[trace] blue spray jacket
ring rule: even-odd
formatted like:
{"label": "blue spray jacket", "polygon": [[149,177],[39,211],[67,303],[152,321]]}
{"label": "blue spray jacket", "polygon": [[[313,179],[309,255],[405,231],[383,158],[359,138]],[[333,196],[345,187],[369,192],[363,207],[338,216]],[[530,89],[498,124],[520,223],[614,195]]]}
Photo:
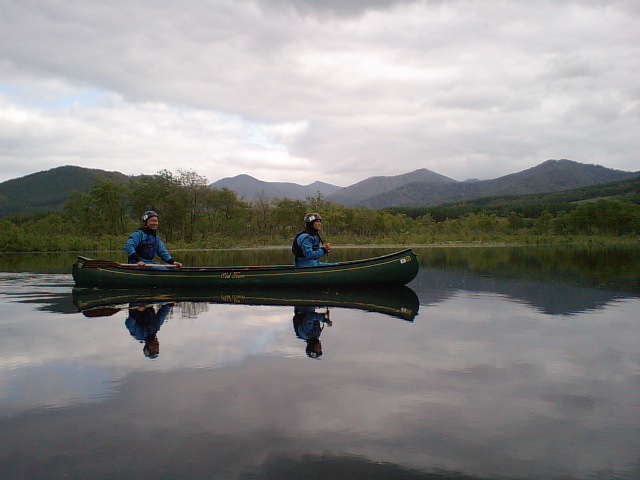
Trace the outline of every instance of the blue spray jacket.
{"label": "blue spray jacket", "polygon": [[136,307],[143,304],[129,304],[130,314],[125,321],[125,325],[129,331],[131,335],[139,341],[144,342],[154,337],[160,329],[173,308],[171,304],[165,304],[160,307],[157,312],[152,305],[147,305],[144,310],[137,310]]}
{"label": "blue spray jacket", "polygon": [[143,228],[131,234],[125,245],[124,249],[130,263],[136,263],[140,261],[147,263],[151,263],[157,254],[165,262],[173,265],[174,261],[171,255],[158,235],[150,230]]}
{"label": "blue spray jacket", "polygon": [[304,340],[309,340],[315,338],[319,338],[323,328],[323,324],[328,322],[327,314],[316,312],[316,307],[312,306],[296,306],[294,309],[294,328],[297,337]]}
{"label": "blue spray jacket", "polygon": [[296,236],[295,241],[304,256],[302,257],[296,255],[294,259],[295,266],[300,267],[308,267],[323,264],[317,260],[324,256],[326,252],[320,245],[322,240],[318,234],[311,234],[305,231],[303,231]]}

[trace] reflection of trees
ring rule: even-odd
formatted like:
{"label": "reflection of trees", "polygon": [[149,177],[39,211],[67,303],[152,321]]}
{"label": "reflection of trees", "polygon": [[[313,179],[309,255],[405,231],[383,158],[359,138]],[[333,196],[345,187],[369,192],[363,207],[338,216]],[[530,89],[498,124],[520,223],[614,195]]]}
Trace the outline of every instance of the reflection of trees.
{"label": "reflection of trees", "polygon": [[539,280],[552,279],[582,286],[600,286],[605,285],[609,288],[636,292],[640,290],[640,284],[637,273],[640,269],[640,257],[638,248],[620,247],[601,247],[593,245],[583,246],[547,246],[508,247],[462,248],[434,248],[416,249],[421,267],[467,272],[501,278]]}
{"label": "reflection of trees", "polygon": [[205,302],[179,302],[178,305],[180,309],[182,318],[195,318],[199,315],[203,313],[208,312],[209,308],[209,304]]}
{"label": "reflection of trees", "polygon": [[571,285],[570,283],[551,278],[547,280],[503,278],[489,275],[443,269],[431,268],[433,269],[422,269],[417,276],[415,289],[422,305],[432,305],[445,301],[461,291],[484,293],[489,293],[510,298],[531,306],[546,314],[553,315],[568,315],[600,309],[621,298],[628,298],[628,294],[609,289]]}

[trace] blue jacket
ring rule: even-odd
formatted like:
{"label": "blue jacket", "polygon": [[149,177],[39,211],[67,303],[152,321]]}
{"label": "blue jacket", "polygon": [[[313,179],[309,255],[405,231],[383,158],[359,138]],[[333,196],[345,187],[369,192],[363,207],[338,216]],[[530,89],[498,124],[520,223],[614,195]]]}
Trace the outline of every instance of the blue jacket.
{"label": "blue jacket", "polygon": [[169,314],[174,306],[167,304],[162,305],[157,312],[152,305],[148,305],[146,309],[142,311],[134,309],[140,304],[130,304],[130,310],[129,315],[125,321],[125,325],[133,337],[142,342],[154,337],[160,329]]}
{"label": "blue jacket", "polygon": [[125,245],[124,249],[130,263],[136,263],[141,260],[147,263],[152,262],[156,255],[169,264],[173,264],[175,262],[158,235],[144,228],[142,228],[131,234]]}
{"label": "blue jacket", "polygon": [[321,265],[324,263],[318,261],[318,259],[324,256],[326,252],[320,247],[321,240],[318,234],[313,235],[304,231],[297,237],[296,241],[305,257],[294,257],[295,266],[300,267],[308,267],[312,266]]}
{"label": "blue jacket", "polygon": [[327,322],[327,318],[324,314],[316,312],[314,306],[301,306],[299,307],[295,307],[294,326],[297,337],[304,340],[309,340],[315,338],[319,338],[323,328],[323,324]]}

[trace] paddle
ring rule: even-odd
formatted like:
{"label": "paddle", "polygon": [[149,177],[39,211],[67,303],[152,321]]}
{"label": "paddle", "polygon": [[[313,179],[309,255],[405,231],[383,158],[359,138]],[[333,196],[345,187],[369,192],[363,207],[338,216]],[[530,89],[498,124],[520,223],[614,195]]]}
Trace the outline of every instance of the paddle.
{"label": "paddle", "polygon": [[[100,306],[82,310],[83,316],[90,318],[104,317],[111,316],[121,311],[128,310],[134,310],[138,308],[138,306],[130,307],[101,306]],[[174,302],[163,302],[159,303],[155,302],[151,302],[147,304],[142,305],[156,305],[161,306],[169,304]]]}
{"label": "paddle", "polygon": [[121,266],[132,266],[140,268],[178,268],[178,266],[174,264],[145,264],[145,265],[141,267],[136,264],[118,264]]}
{"label": "paddle", "polygon": [[143,267],[141,267],[136,264],[126,264],[113,261],[105,260],[100,260],[86,259],[82,264],[82,268],[104,268],[111,267],[130,268],[134,269],[147,268],[178,268],[178,266],[173,264],[147,264]]}

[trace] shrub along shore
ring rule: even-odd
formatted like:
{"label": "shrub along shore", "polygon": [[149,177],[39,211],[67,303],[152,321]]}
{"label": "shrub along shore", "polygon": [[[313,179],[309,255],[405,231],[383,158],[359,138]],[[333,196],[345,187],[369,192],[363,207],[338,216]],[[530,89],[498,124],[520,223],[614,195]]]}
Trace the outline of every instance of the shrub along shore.
{"label": "shrub along shore", "polygon": [[[640,246],[640,235],[615,236],[611,235],[548,235],[523,232],[514,235],[485,233],[431,234],[424,235],[401,233],[356,238],[346,235],[323,235],[324,240],[333,244],[334,249],[368,247],[431,247],[444,246],[448,247],[542,245],[615,246]],[[105,234],[97,236],[78,236],[70,234],[18,235],[17,239],[6,235],[7,230],[3,220],[0,224],[4,227],[0,233],[0,253],[33,253],[76,252],[89,251],[122,253],[124,245],[128,237],[124,235],[117,236]],[[171,252],[225,249],[280,248],[290,248],[294,234],[289,238],[276,238],[272,236],[232,238],[203,239],[199,241],[187,242],[180,240],[165,243]]]}

